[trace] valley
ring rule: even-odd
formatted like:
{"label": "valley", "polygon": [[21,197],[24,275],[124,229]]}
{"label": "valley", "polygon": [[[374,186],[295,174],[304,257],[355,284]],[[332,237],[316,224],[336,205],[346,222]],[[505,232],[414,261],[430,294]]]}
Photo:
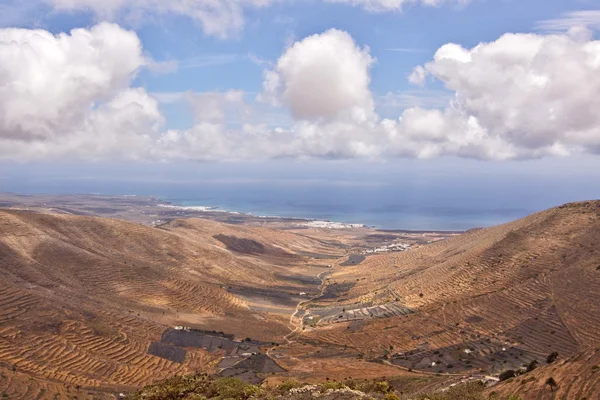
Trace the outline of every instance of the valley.
{"label": "valley", "polygon": [[[398,391],[415,394],[440,390],[470,378],[490,381],[489,393],[526,393],[529,398],[553,398],[543,383],[551,375],[560,383],[555,398],[578,399],[599,392],[600,376],[596,372],[600,334],[600,307],[595,299],[600,291],[600,201],[572,203],[496,227],[459,232],[378,231],[368,227],[303,225],[297,221],[200,211],[193,215],[151,214],[162,212],[152,199],[113,199],[96,197],[95,215],[77,215],[85,199],[32,198],[19,205],[4,198],[0,218],[0,391],[10,399],[111,399],[170,376],[203,372],[274,385],[292,379],[303,382],[386,377]],[[500,372],[524,368],[535,360],[540,366],[524,376],[497,383]],[[546,364],[548,354],[558,352],[558,360]],[[396,251],[371,251],[391,247]]]}

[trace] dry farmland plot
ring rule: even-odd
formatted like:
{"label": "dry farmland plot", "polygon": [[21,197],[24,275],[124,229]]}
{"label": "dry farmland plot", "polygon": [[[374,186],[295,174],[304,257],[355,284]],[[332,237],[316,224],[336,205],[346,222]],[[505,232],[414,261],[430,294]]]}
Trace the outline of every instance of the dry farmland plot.
{"label": "dry farmland plot", "polygon": [[[162,340],[172,327],[179,325],[206,331],[218,331],[264,343],[252,351],[272,356],[247,360],[248,368],[228,369],[230,374],[261,380],[268,373],[308,380],[357,376],[372,377],[398,375],[404,387],[441,388],[457,373],[491,373],[544,359],[551,351],[559,352],[559,361],[535,371],[532,377],[555,375],[566,398],[581,398],[598,389],[596,369],[600,327],[600,309],[596,297],[600,290],[600,202],[586,202],[554,208],[502,226],[470,231],[462,235],[428,236],[423,233],[377,233],[363,229],[329,230],[318,228],[276,230],[195,219],[177,220],[153,228],[122,221],[81,216],[47,215],[21,211],[0,211],[0,267],[4,276],[0,286],[0,386],[13,398],[50,398],[49,393],[65,395],[79,389],[78,398],[131,389],[167,376],[201,370],[213,373],[233,365],[219,364],[223,356],[237,357],[227,345],[215,340],[197,345]],[[409,251],[355,257],[363,248],[401,238],[414,240]],[[520,384],[538,398],[546,398],[538,378]],[[505,393],[516,390],[509,381],[497,387]]]}
{"label": "dry farmland plot", "polygon": [[[595,293],[600,293],[600,273],[595,269],[600,262],[600,202],[587,202],[568,205],[539,213],[515,222],[492,228],[477,230],[401,253],[371,256],[356,266],[336,267],[328,282],[332,285],[355,282],[336,298],[321,298],[315,301],[314,310],[333,308],[338,314],[323,317],[315,329],[307,330],[304,335],[307,339],[329,345],[349,347],[372,357],[386,357],[391,353],[416,352],[400,364],[408,368],[430,370],[433,351],[457,353],[443,363],[446,373],[448,364],[457,369],[499,371],[506,365],[516,367],[535,359],[542,360],[549,352],[556,351],[564,357],[574,357],[582,351],[600,346],[600,312]],[[367,307],[352,313],[356,304],[379,303],[370,307],[381,308],[391,297],[398,299],[400,304],[413,310],[414,314],[381,319]],[[505,363],[497,352],[499,348],[518,349],[518,353]],[[473,360],[467,365],[467,357],[458,357],[458,349],[464,350],[470,342],[474,348]],[[361,323],[351,322],[351,314],[361,314]],[[336,320],[343,320],[334,325],[326,326]]]}
{"label": "dry farmland plot", "polygon": [[[295,297],[281,316],[257,311],[257,305],[233,294],[230,288],[241,282],[249,289],[256,290],[273,285],[275,297],[315,290],[311,277],[326,269],[324,262],[295,254],[302,251],[331,256],[340,251],[306,237],[260,229],[226,226],[212,221],[195,221],[175,222],[157,229],[120,221],[85,217],[45,215],[20,211],[0,211],[0,266],[3,276],[0,288],[0,363],[34,379],[29,393],[35,389],[38,381],[95,391],[131,389],[168,376],[197,370],[214,371],[222,355],[208,353],[200,348],[161,358],[166,349],[150,348],[170,325],[183,325],[227,332],[242,338],[250,336],[259,340],[280,341],[289,330],[287,321],[295,306]],[[265,251],[258,254],[242,252],[214,237],[220,234],[237,238],[242,244],[247,237]],[[8,387],[9,379],[0,384]]]}

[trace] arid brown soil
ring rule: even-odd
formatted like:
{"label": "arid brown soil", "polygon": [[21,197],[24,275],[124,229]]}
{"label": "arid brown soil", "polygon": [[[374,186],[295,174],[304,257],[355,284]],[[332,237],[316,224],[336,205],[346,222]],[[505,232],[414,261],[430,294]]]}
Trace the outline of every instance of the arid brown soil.
{"label": "arid brown soil", "polygon": [[[295,228],[275,229],[201,219],[175,219],[156,228],[116,219],[14,210],[0,210],[0,393],[11,399],[108,398],[166,377],[199,371],[219,373],[219,364],[231,349],[224,344],[191,346],[160,340],[175,327],[187,327],[259,342],[260,365],[279,365],[264,373],[248,358],[232,374],[243,376],[250,370],[274,383],[291,377],[308,381],[327,379],[393,377],[412,393],[443,389],[469,375],[485,377],[538,360],[537,370],[489,388],[501,394],[526,393],[527,398],[591,399],[600,387],[600,304],[597,299],[600,288],[600,201],[564,205],[505,225],[458,234],[437,234],[401,232],[385,233],[364,229]],[[404,252],[372,254],[348,264],[350,255],[387,243],[397,234],[414,247]],[[551,376],[560,384],[554,393],[543,383]],[[544,361],[550,352],[559,352],[558,360],[547,366]]]}

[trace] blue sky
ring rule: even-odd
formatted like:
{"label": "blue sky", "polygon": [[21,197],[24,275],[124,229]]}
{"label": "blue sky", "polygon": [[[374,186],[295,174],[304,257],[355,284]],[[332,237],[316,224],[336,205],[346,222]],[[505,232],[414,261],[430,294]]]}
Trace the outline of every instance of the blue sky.
{"label": "blue sky", "polygon": [[501,188],[518,181],[508,197],[517,197],[536,182],[543,182],[529,210],[594,195],[600,145],[600,12],[595,1],[437,0],[225,0],[221,2],[140,0],[0,0],[0,181],[4,190],[36,191],[36,187],[87,191],[91,179],[106,182],[118,169],[119,182],[135,180],[165,182],[185,176],[190,185],[200,184],[206,175],[229,181],[290,180],[318,186],[323,181],[384,181],[389,185],[399,184],[397,177],[413,176],[423,185],[443,185],[448,174],[466,197],[484,193],[488,174]]}

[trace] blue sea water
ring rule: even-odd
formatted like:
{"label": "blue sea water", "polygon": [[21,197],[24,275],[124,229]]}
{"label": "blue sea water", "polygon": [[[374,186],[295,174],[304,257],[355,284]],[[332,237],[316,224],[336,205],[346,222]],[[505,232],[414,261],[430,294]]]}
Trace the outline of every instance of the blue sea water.
{"label": "blue sea water", "polygon": [[385,164],[331,163],[291,163],[286,161],[257,164],[189,164],[185,165],[135,164],[28,165],[0,164],[0,192],[63,194],[96,193],[110,195],[155,196],[180,206],[211,206],[226,210],[265,216],[298,217],[362,224],[384,229],[437,230],[463,230],[505,223],[566,202],[600,198],[600,170],[597,158],[503,163],[488,163],[458,160],[426,161],[400,161]]}
{"label": "blue sea water", "polygon": [[296,217],[351,223],[363,224],[383,229],[410,229],[462,230],[499,224],[523,217],[536,210],[509,205],[502,201],[492,203],[484,200],[477,202],[473,199],[442,197],[436,189],[407,193],[400,187],[369,188],[346,186],[341,187],[307,186],[292,189],[288,186],[245,184],[238,184],[232,185],[205,185],[200,193],[193,190],[173,191],[160,196],[164,200],[183,206],[211,206],[226,210],[261,216]]}

